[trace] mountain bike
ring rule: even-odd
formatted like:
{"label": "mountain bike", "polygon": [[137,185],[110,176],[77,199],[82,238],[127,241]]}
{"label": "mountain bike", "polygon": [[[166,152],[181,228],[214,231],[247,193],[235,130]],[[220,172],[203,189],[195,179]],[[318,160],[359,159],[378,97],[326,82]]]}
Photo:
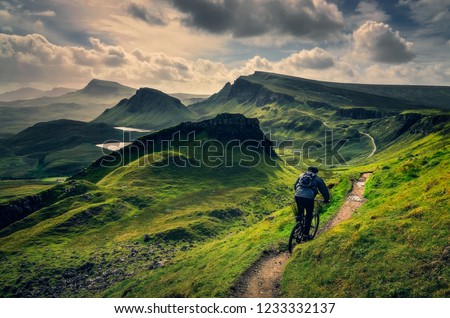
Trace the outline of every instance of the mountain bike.
{"label": "mountain bike", "polygon": [[[291,254],[296,244],[300,244],[304,240],[305,232],[304,234],[305,222],[306,216],[304,215],[298,220],[297,220],[295,225],[292,230],[289,238],[288,249]],[[320,218],[319,217],[319,213],[323,208],[323,201],[315,200],[316,203],[314,209],[311,225],[309,233],[308,233],[311,239],[314,238],[318,230]],[[298,209],[297,205],[294,200],[291,206],[295,217],[298,215]]]}

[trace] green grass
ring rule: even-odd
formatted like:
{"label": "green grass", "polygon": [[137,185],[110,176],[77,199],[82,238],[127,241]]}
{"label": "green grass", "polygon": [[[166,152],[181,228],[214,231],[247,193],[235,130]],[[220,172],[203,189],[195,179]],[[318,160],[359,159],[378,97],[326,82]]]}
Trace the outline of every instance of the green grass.
{"label": "green grass", "polygon": [[417,143],[401,151],[402,156],[397,159],[390,159],[379,163],[379,167],[368,181],[365,193],[368,202],[358,210],[351,219],[339,225],[312,242],[299,247],[287,266],[282,283],[283,295],[287,297],[446,297],[450,296],[448,260],[448,230],[450,225],[449,208],[447,192],[449,173],[450,153],[446,147],[441,148],[440,136],[429,136],[427,144],[417,148]]}
{"label": "green grass", "polygon": [[49,178],[45,179],[31,179],[9,180],[0,180],[0,203],[7,202],[14,199],[26,196],[35,194],[44,190],[48,189],[57,183],[64,180],[64,178]]}

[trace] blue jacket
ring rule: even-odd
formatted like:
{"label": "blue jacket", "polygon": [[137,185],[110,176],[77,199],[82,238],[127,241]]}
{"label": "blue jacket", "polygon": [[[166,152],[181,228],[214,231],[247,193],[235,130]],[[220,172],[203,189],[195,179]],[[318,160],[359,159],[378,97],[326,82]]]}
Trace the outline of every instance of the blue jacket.
{"label": "blue jacket", "polygon": [[303,174],[301,174],[297,179],[294,185],[294,190],[296,191],[295,196],[298,197],[306,198],[314,200],[319,191],[322,195],[325,201],[329,201],[330,197],[329,192],[323,180],[317,175],[315,175],[312,181],[312,186],[310,187],[301,187],[300,184],[300,179],[302,178]]}

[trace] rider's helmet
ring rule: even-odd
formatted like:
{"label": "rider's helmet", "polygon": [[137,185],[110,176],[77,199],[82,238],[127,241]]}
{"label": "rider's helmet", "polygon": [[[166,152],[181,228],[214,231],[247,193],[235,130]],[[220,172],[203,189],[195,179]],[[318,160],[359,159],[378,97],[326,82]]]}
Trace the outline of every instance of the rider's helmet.
{"label": "rider's helmet", "polygon": [[310,166],[309,168],[308,166],[308,171],[313,172],[311,173],[317,174],[319,172],[318,168],[314,166]]}

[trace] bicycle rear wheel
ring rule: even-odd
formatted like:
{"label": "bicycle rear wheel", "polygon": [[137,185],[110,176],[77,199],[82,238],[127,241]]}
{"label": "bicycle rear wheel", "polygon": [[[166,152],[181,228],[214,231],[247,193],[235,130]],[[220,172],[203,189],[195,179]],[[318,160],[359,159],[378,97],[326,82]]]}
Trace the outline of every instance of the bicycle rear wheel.
{"label": "bicycle rear wheel", "polygon": [[303,227],[301,223],[299,222],[297,222],[291,232],[289,239],[288,247],[289,253],[292,253],[293,249],[295,245],[300,243],[302,238],[303,232]]}

